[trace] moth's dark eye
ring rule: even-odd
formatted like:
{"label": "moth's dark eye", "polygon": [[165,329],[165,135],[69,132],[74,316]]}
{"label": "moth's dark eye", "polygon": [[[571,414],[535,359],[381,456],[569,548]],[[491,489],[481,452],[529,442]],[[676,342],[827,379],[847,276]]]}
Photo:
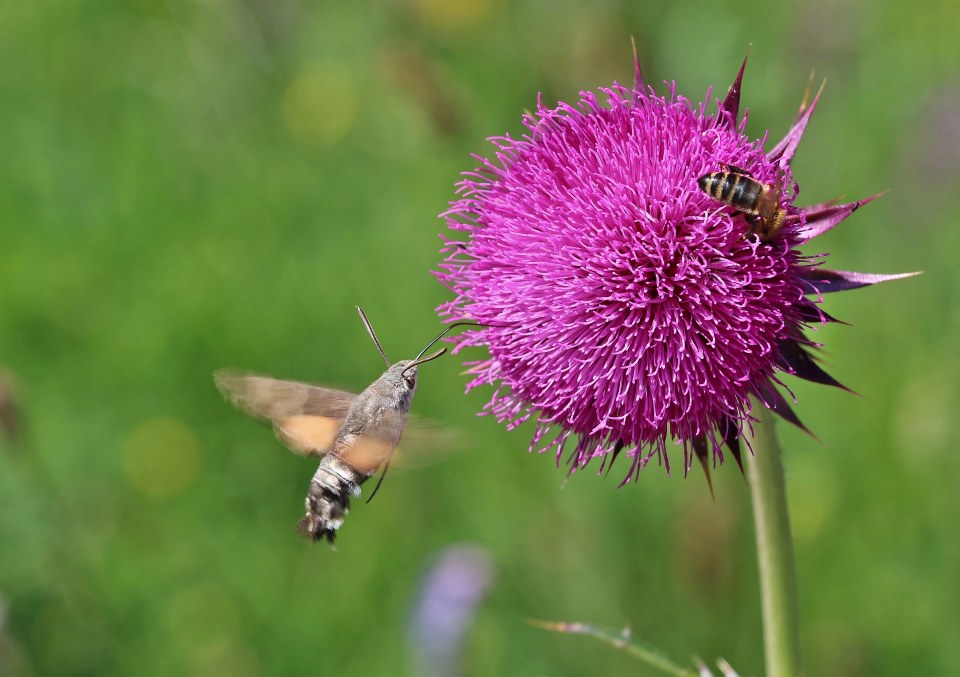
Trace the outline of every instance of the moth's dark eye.
{"label": "moth's dark eye", "polygon": [[412,389],[415,387],[416,383],[416,377],[414,376],[406,376],[405,379],[406,384],[408,388]]}

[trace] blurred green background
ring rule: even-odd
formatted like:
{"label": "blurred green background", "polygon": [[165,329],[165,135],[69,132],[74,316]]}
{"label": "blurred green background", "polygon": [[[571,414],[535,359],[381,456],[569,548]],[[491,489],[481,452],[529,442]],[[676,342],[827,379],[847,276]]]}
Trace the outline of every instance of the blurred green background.
{"label": "blurred green background", "polygon": [[579,90],[631,79],[630,37],[635,35],[648,82],[676,79],[680,91],[696,102],[711,84],[722,95],[752,42],[742,102],[751,109],[749,132],[779,137],[791,123],[811,68],[829,84],[794,163],[805,203],[891,191],[812,246],[832,253],[830,267],[874,272],[927,271],[919,278],[827,298],[825,309],[855,326],[820,330],[832,373],[866,398],[795,382],[799,412],[823,443],[784,426],[808,675],[960,674],[960,563],[957,420],[960,387],[960,227],[960,11],[953,0],[931,0],[906,13],[902,2],[704,3],[408,0],[344,3],[287,0],[51,1],[0,3],[0,365],[0,408],[17,438],[0,442],[0,671],[10,674],[417,674],[408,640],[411,611],[423,573],[441,548],[466,541],[489,552],[497,578],[464,647],[466,675],[651,674],[629,657],[585,638],[550,634],[526,624],[530,617],[623,627],[676,659],[726,657],[744,676],[763,673],[756,569],[747,489],[733,465],[716,471],[714,504],[701,477],[652,468],[628,489],[585,472],[567,483],[551,457],[526,454],[529,429],[511,432],[476,414],[490,393],[464,394],[460,360],[444,359],[423,367],[414,412],[457,430],[461,448],[422,468],[395,470],[372,505],[355,505],[335,551],[300,540],[294,531],[314,463],[285,452],[268,431],[227,406],[211,384],[211,371],[226,366],[360,390],[383,370],[352,306],[363,305],[392,360],[409,357],[440,329],[432,308],[449,297],[433,277],[444,211],[460,172],[474,168],[469,153],[489,151],[486,136],[521,130],[520,115],[537,101],[574,100]]}

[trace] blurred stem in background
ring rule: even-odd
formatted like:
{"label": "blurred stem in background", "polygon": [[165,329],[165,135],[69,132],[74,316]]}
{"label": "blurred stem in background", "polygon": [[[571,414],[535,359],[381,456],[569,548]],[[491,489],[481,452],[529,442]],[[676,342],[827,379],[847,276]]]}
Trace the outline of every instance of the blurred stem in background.
{"label": "blurred stem in background", "polygon": [[747,455],[747,475],[751,491],[757,547],[764,633],[764,652],[767,677],[793,677],[802,674],[794,554],[787,504],[786,487],[780,448],[777,441],[770,412],[762,403],[754,400],[754,412],[759,420],[753,427],[751,441],[753,453]]}
{"label": "blurred stem in background", "polygon": [[[786,495],[786,486],[780,448],[776,438],[771,413],[761,402],[754,400],[752,410],[757,419],[750,432],[749,440],[753,453],[747,455],[747,477],[752,498],[762,605],[765,676],[770,677],[798,677],[802,675],[798,607],[793,546]],[[713,675],[710,669],[698,660],[698,674],[675,664],[654,650],[634,642],[628,629],[619,633],[579,623],[558,623],[534,621],[534,625],[551,631],[592,636],[627,652],[653,668],[670,675]],[[737,673],[721,658],[717,663],[723,675],[735,677]]]}

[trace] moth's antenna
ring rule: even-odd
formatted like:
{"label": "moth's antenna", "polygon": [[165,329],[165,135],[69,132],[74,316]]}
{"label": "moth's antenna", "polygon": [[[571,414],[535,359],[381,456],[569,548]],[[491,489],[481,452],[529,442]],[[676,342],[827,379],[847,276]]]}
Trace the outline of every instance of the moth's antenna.
{"label": "moth's antenna", "polygon": [[388,368],[392,365],[385,354],[377,337],[371,325],[364,312],[360,306],[356,306],[363,323],[381,355],[385,361]]}
{"label": "moth's antenna", "polygon": [[[414,359],[414,363],[431,347],[451,330],[457,327],[464,326],[486,326],[481,324],[473,322],[458,322],[448,326],[434,339],[423,348]],[[441,353],[436,355],[438,358]],[[430,358],[435,360],[435,357]]]}

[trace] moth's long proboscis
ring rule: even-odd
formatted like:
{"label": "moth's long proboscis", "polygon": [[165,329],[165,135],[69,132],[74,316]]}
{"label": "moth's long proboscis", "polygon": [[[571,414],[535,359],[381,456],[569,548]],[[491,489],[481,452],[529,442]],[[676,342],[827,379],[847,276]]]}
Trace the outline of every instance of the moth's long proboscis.
{"label": "moth's long proboscis", "polygon": [[[451,330],[457,327],[464,326],[485,326],[475,322],[458,322],[448,326],[434,339],[423,348],[414,359],[415,364],[422,357],[424,353]],[[436,355],[438,358],[441,353]]]}
{"label": "moth's long proboscis", "polygon": [[447,352],[447,348],[442,348],[436,352],[422,359],[418,358],[413,361],[401,371],[401,376],[411,369],[419,365],[433,360],[438,358]]}

